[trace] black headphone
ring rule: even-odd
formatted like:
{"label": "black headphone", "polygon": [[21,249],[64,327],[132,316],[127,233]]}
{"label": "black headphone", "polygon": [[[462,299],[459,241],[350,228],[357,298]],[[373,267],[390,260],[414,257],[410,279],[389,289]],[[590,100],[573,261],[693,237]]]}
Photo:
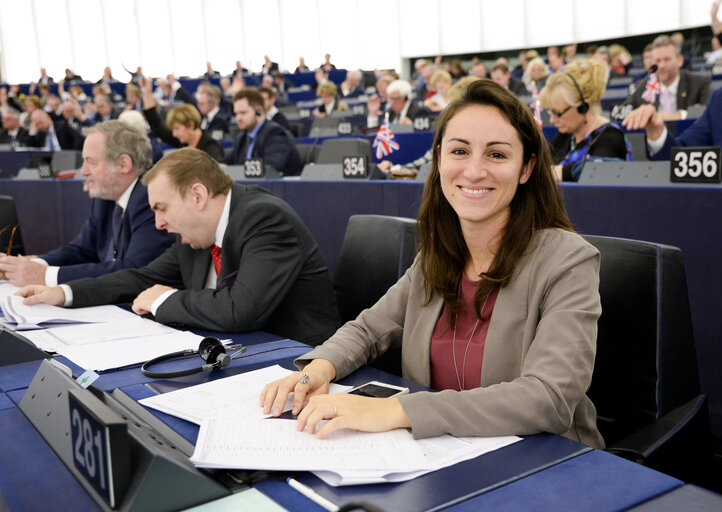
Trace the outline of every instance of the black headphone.
{"label": "black headphone", "polygon": [[[207,373],[226,367],[230,364],[232,357],[226,353],[225,348],[217,337],[205,337],[201,342],[197,351],[190,349],[167,354],[152,359],[144,363],[141,368],[143,375],[152,378],[173,378],[191,375],[202,372]],[[171,372],[154,372],[147,369],[151,366],[164,362],[194,354],[198,353],[207,364],[194,368],[186,370]],[[244,352],[246,347],[242,347],[238,352]]]}
{"label": "black headphone", "polygon": [[577,82],[572,75],[568,73],[563,73],[570,78],[575,87],[579,94],[582,103],[577,107],[577,111],[581,114],[586,114],[589,110],[589,104],[585,101],[584,96],[580,87]]}
{"label": "black headphone", "polygon": [[256,116],[261,116],[263,115],[263,111],[260,109],[256,109],[255,112]]}

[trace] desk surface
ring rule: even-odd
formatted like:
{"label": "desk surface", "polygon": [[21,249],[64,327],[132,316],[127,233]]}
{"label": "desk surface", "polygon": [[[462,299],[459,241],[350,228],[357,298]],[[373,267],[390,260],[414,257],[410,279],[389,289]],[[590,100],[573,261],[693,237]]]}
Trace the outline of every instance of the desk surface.
{"label": "desk surface", "polygon": [[[428,510],[453,504],[451,510],[507,509],[542,510],[566,508],[569,503],[593,503],[595,510],[612,510],[635,505],[682,485],[678,480],[602,452],[591,451],[587,447],[558,436],[543,434],[530,437],[509,447],[405,483],[339,488],[330,488],[310,474],[300,475],[300,479],[337,503],[361,499],[372,501],[386,510]],[[20,401],[24,393],[23,384],[33,372],[34,362],[0,368],[0,383],[13,390],[0,395],[0,505],[12,510],[96,510],[97,506],[15,405]],[[244,370],[281,361],[288,367],[290,359],[309,349],[294,342],[280,341],[275,344],[290,348],[266,353],[274,344],[249,346],[249,358],[234,360],[229,369]],[[256,487],[289,510],[323,510],[282,482],[271,478],[258,483]],[[97,382],[104,389],[120,386],[132,395],[150,392],[143,384],[148,381],[137,368],[105,373]],[[345,383],[357,384],[378,376],[378,370],[364,368],[350,377]],[[175,361],[175,369],[197,363],[190,360]],[[383,376],[384,381],[402,383],[398,377]],[[204,378],[221,378],[222,371]],[[196,439],[192,432],[185,437]]]}

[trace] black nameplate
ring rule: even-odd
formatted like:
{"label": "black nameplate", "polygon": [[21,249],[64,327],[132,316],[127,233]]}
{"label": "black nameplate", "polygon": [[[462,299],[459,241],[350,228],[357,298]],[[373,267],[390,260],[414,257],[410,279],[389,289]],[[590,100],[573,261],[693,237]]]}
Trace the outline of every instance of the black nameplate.
{"label": "black nameplate", "polygon": [[413,120],[413,127],[415,131],[426,131],[430,130],[430,125],[431,125],[429,117],[423,116],[417,117]]}
{"label": "black nameplate", "polygon": [[[106,503],[113,509],[121,500],[127,478],[129,457],[127,443],[122,443],[125,427],[123,423],[106,424],[98,418],[93,413],[82,401],[79,395],[73,392],[69,392],[68,397],[70,420],[70,430],[72,446],[72,456],[75,467],[83,478],[89,483]],[[124,459],[118,463],[114,463],[113,457]]]}
{"label": "black nameplate", "polygon": [[298,114],[299,118],[307,118],[311,116],[311,111],[308,109],[299,109]]}
{"label": "black nameplate", "polygon": [[38,165],[38,170],[40,178],[48,179],[50,178],[54,178],[54,173],[51,164],[43,162]]}
{"label": "black nameplate", "polygon": [[344,179],[364,179],[368,178],[368,166],[367,157],[359,155],[357,156],[347,156],[342,158],[342,170]]}
{"label": "black nameplate", "polygon": [[610,118],[614,121],[623,121],[632,111],[634,107],[630,104],[617,104],[619,105],[614,105],[612,109],[610,114]]}
{"label": "black nameplate", "polygon": [[244,163],[244,174],[246,178],[265,178],[265,167],[264,162],[262,158],[253,158],[247,159]]}
{"label": "black nameplate", "polygon": [[673,147],[671,151],[670,164],[670,182],[702,183],[718,183],[722,182],[722,174],[720,171],[720,164],[722,161],[722,147],[716,146],[706,146],[704,147]]}
{"label": "black nameplate", "polygon": [[337,133],[340,135],[348,135],[352,133],[353,129],[351,122],[347,121],[340,121],[337,125]]}

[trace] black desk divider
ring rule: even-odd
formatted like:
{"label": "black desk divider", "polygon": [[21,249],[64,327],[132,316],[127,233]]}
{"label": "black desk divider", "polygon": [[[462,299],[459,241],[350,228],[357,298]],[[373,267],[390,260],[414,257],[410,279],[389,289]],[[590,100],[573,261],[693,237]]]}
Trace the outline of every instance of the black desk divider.
{"label": "black desk divider", "polygon": [[30,361],[45,359],[50,357],[48,354],[34,346],[33,344],[12,332],[7,330],[0,330],[0,367]]}
{"label": "black desk divider", "polygon": [[[46,360],[41,365],[20,403],[19,408],[96,502],[104,510],[138,511],[145,510],[161,511],[183,509],[226,496],[245,487],[228,483],[227,473],[202,471],[195,468],[188,459],[194,447],[155,418],[141,406],[118,390],[108,394],[92,386],[85,390],[76,383],[69,369],[56,361]],[[112,509],[107,495],[103,496],[77,465],[74,457],[82,458],[82,441],[77,441],[77,407],[85,411],[90,424],[97,422],[99,433],[104,426],[108,443],[108,461],[104,467],[111,468],[114,492]]]}

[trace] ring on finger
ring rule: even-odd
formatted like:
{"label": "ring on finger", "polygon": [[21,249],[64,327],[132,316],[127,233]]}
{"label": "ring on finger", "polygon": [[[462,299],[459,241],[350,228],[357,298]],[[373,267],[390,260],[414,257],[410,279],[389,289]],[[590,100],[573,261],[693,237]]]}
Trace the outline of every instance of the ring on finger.
{"label": "ring on finger", "polygon": [[310,378],[308,374],[304,373],[303,373],[299,376],[298,381],[299,383],[306,384],[310,386]]}

